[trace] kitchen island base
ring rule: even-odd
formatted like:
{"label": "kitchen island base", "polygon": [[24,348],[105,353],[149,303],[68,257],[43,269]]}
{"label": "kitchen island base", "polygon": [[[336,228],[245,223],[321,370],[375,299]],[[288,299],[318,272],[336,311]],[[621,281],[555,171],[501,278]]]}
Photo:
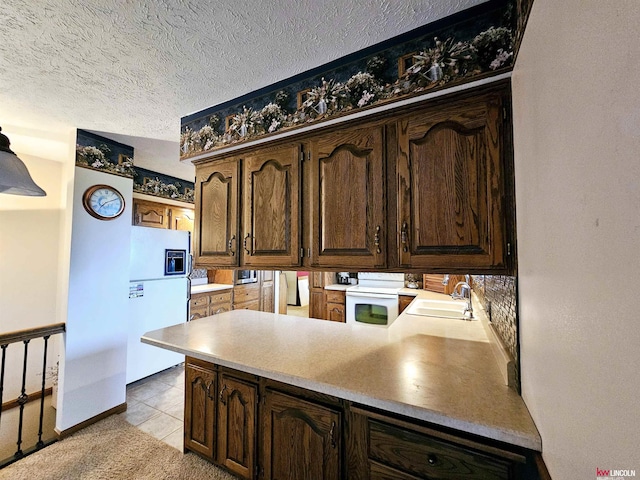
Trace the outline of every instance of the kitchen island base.
{"label": "kitchen island base", "polygon": [[437,479],[506,479],[537,478],[533,451],[496,441],[359,405],[353,402],[215,364],[187,356],[185,364],[185,404],[184,451],[192,451],[241,478],[250,479],[344,479],[365,480],[430,478]]}

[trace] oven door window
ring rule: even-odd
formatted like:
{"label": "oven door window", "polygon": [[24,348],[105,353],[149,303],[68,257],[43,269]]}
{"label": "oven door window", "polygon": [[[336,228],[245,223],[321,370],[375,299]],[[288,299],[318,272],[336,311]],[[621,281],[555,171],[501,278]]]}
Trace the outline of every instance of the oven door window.
{"label": "oven door window", "polygon": [[356,303],[354,313],[356,322],[378,325],[388,325],[389,313],[387,306],[363,303]]}

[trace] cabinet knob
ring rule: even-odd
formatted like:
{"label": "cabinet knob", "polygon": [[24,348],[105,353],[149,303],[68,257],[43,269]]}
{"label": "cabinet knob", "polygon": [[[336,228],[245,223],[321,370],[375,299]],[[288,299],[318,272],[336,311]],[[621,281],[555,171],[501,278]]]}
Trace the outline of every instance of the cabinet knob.
{"label": "cabinet knob", "polygon": [[427,456],[427,460],[429,464],[429,465],[433,466],[437,464],[438,461],[436,455],[432,454],[430,454]]}

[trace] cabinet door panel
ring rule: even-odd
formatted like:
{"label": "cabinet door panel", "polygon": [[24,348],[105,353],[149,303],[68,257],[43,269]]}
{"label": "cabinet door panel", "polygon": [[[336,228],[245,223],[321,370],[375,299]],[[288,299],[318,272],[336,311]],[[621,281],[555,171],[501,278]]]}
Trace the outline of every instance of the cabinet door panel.
{"label": "cabinet door panel", "polygon": [[274,301],[274,286],[271,282],[271,284],[263,284],[261,289],[260,306],[261,311],[273,313],[275,308]]}
{"label": "cabinet door panel", "polygon": [[161,203],[151,202],[135,199],[134,202],[134,220],[133,225],[157,228],[169,228],[169,208]]}
{"label": "cabinet door panel", "polygon": [[458,106],[415,114],[399,121],[398,178],[399,184],[398,207],[399,256],[401,265],[439,269],[460,267],[479,268],[504,266],[504,218],[503,203],[504,189],[502,173],[501,144],[499,138],[501,105],[498,97],[463,102]]}
{"label": "cabinet door panel", "polygon": [[194,225],[195,215],[193,210],[184,208],[172,207],[171,210],[171,229],[177,230],[181,230],[193,232]]}
{"label": "cabinet door panel", "polygon": [[244,205],[243,240],[243,264],[255,266],[294,266],[299,265],[300,256],[299,251],[299,221],[300,149],[298,145],[270,149],[244,160]]}
{"label": "cabinet door panel", "polygon": [[315,266],[382,267],[386,261],[386,228],[384,218],[384,181],[382,127],[357,129],[325,136],[312,143],[312,177],[311,181],[312,197],[311,205],[312,241],[311,264]]}
{"label": "cabinet door panel", "polygon": [[215,446],[214,432],[215,428],[215,415],[216,373],[212,371],[196,366],[187,363],[185,369],[185,382],[186,390],[185,394],[184,445],[186,449],[193,450],[213,459]]}
{"label": "cabinet door panel", "polygon": [[194,243],[195,261],[197,266],[237,266],[239,257],[237,253],[238,243],[238,186],[239,164],[237,160],[231,160],[197,168],[196,175],[196,210],[199,214],[195,227]]}
{"label": "cabinet door panel", "polygon": [[253,478],[255,467],[256,442],[257,400],[257,386],[223,374],[220,378],[219,393],[218,449],[218,462],[237,475],[248,479]]}
{"label": "cabinet door panel", "polygon": [[325,319],[327,320],[344,323],[346,321],[345,310],[345,305],[336,303],[326,303],[326,314]]}
{"label": "cabinet door panel", "polygon": [[341,448],[341,417],[339,412],[319,405],[269,390],[266,395],[263,435],[263,465],[266,479],[312,479],[325,480],[341,478],[340,452]]}
{"label": "cabinet door panel", "polygon": [[309,318],[325,319],[325,295],[323,289],[310,289],[309,306]]}

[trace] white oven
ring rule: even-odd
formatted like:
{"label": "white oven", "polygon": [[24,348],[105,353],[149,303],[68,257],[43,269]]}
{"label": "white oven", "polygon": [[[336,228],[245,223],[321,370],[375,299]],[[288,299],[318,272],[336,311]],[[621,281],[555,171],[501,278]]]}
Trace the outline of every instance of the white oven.
{"label": "white oven", "polygon": [[358,273],[359,284],[346,290],[346,323],[373,325],[388,327],[398,316],[398,292],[404,285],[404,274],[386,273]]}

